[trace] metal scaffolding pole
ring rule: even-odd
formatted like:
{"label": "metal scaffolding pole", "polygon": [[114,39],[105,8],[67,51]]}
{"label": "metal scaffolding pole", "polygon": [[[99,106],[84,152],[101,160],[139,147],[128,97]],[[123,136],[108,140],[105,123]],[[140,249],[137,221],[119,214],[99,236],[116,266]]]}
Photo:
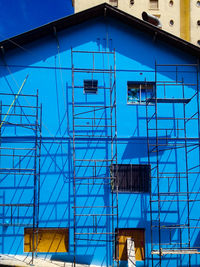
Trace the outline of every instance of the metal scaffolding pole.
{"label": "metal scaffolding pole", "polygon": [[[112,174],[114,169],[113,166],[117,164],[117,131],[116,108],[116,79],[115,52],[76,51],[71,49],[72,73],[72,90],[73,132],[73,184],[74,204],[73,208],[74,214],[74,267],[76,263],[77,246],[79,241],[86,241],[85,246],[87,248],[87,241],[96,242],[97,246],[108,246],[112,251],[112,264],[114,267],[114,261],[118,261],[118,253],[115,254],[116,247],[115,244],[118,239],[118,189],[114,192],[112,187],[113,179],[115,179]],[[78,204],[80,200],[80,193],[87,189],[87,200],[88,204],[84,206]],[[95,97],[95,93],[91,94],[85,92],[87,80],[91,83],[89,89],[100,92]],[[94,196],[104,201],[105,205],[101,206],[94,203]],[[108,62],[108,66],[102,67],[98,66],[99,60],[103,62]],[[79,66],[78,62],[82,62],[81,57],[84,57],[85,62],[84,66]],[[94,144],[96,150],[92,151],[91,144]],[[95,98],[90,102],[88,95]],[[100,142],[102,147],[97,149]],[[91,155],[87,150],[91,149]],[[93,83],[97,84],[95,88]],[[112,247],[109,246],[111,241]]]}

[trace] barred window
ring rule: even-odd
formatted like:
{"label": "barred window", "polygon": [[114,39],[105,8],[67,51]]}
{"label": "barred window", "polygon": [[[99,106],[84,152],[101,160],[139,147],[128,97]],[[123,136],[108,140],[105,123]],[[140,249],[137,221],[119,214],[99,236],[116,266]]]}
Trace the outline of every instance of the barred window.
{"label": "barred window", "polygon": [[[136,164],[119,164],[113,166],[113,172],[112,170],[113,177],[117,177],[117,172],[118,174],[118,179],[116,178],[113,179],[113,190],[116,191],[116,186],[118,180],[118,191],[121,192],[144,192],[148,193],[150,190],[150,173],[151,173],[150,169],[150,165]],[[117,171],[117,167],[118,165],[118,169]]]}

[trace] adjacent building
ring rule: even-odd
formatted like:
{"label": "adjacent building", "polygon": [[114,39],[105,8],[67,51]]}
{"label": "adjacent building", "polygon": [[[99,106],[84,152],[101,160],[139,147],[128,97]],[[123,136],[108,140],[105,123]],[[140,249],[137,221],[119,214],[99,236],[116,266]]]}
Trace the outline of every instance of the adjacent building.
{"label": "adjacent building", "polygon": [[72,0],[75,12],[79,12],[90,7],[97,5],[101,3],[106,2],[115,7],[141,19],[144,11],[156,17],[160,20],[162,25],[162,29],[171,33],[194,44],[195,45],[200,46],[200,1],[194,0],[169,0],[165,1],[157,0],[93,0],[89,1],[85,0]]}
{"label": "adjacent building", "polygon": [[105,266],[127,266],[128,260],[137,266],[198,266],[200,261],[200,223],[199,219],[200,157],[199,135],[200,131],[199,86],[199,48],[173,35],[107,4],[101,4],[12,38],[1,42],[0,77],[0,252],[0,264],[26,265],[37,264],[39,259],[51,266],[51,261],[60,266],[83,264]]}

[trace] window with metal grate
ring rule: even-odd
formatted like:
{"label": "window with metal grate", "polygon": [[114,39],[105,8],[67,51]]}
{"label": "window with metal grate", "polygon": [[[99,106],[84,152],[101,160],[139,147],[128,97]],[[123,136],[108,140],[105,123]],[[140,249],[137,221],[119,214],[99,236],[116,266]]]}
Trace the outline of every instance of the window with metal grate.
{"label": "window with metal grate", "polygon": [[112,175],[113,179],[113,190],[116,191],[117,186],[116,186],[118,181],[118,191],[121,192],[144,192],[148,193],[150,190],[150,175],[151,171],[150,169],[150,165],[136,164],[119,164],[117,165],[113,165]]}

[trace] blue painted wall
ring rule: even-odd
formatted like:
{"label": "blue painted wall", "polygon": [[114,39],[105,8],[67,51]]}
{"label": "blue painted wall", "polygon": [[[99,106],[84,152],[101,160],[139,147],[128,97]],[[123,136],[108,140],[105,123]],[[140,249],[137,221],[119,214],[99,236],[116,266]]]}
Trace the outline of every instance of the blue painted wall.
{"label": "blue painted wall", "polygon": [[[160,41],[155,42],[151,36],[137,30],[131,29],[126,25],[112,19],[97,19],[58,33],[57,40],[52,35],[26,45],[25,50],[16,49],[4,55],[4,61],[1,61],[0,76],[1,92],[12,92],[16,93],[28,73],[29,77],[21,93],[25,94],[35,94],[39,90],[39,103],[42,103],[42,138],[41,151],[40,192],[39,227],[69,227],[69,253],[40,254],[54,259],[73,260],[73,191],[72,93],[71,49],[87,51],[116,51],[117,121],[118,163],[129,164],[148,164],[147,134],[146,123],[146,107],[142,105],[127,105],[127,81],[155,82],[155,61],[160,64],[196,64],[196,58]],[[119,228],[145,228],[145,261],[137,262],[137,266],[151,266],[150,197],[148,193],[119,193]],[[33,179],[29,176],[22,175],[17,176],[1,174],[1,203],[23,203],[32,202],[33,196]],[[83,246],[84,242],[79,242],[77,249],[77,261],[83,263],[105,265],[111,264],[112,258],[110,242],[99,246],[99,242],[94,243],[88,242],[87,247]],[[22,146],[33,147],[35,140],[35,132],[30,129],[19,129],[13,125],[3,124],[2,129],[1,147]],[[1,234],[0,249],[3,254],[23,254],[23,241],[24,231],[23,227],[4,226],[0,228]],[[166,150],[159,154],[160,172],[185,172],[185,160],[184,147],[176,150]],[[171,212],[161,214],[161,220],[166,224],[187,223],[187,208],[185,202],[181,202],[180,206],[174,202],[162,202],[162,210]],[[108,156],[110,149],[105,133],[105,140],[100,144],[97,139],[93,148],[89,140],[85,140],[82,149],[77,150],[77,157],[81,155],[86,158],[91,156],[104,158]],[[183,117],[183,104],[158,104],[161,117],[167,116],[176,117]],[[163,256],[163,266],[189,266],[189,256],[179,255]],[[99,187],[100,197],[95,190],[92,204],[101,205],[111,203],[109,186]],[[189,83],[196,83],[196,77],[195,67],[182,67],[179,79]],[[158,79],[165,80],[171,82],[176,80],[174,67],[167,67],[158,70]],[[185,136],[182,130],[178,134],[175,122],[161,121],[158,126],[172,129],[167,135],[176,138]],[[79,101],[106,103],[103,93],[88,97],[80,90],[78,97]],[[198,120],[191,121],[187,125],[187,137],[198,137]],[[80,55],[73,61],[81,68],[89,67],[92,63],[92,58]],[[199,164],[199,154],[198,149],[194,149],[190,154],[188,161],[189,169]],[[21,208],[20,213],[20,223],[31,223],[31,209]],[[190,190],[196,193],[199,189],[198,173],[190,174]],[[187,117],[192,116],[198,108],[195,97],[187,106]],[[87,188],[82,189],[82,200],[77,190],[77,202],[88,205],[87,196]],[[35,105],[34,101],[28,97],[19,96],[17,101],[22,105]],[[179,86],[168,91],[168,97],[180,97],[182,88]],[[185,97],[191,98],[195,93],[195,86],[190,85],[185,87]],[[199,232],[193,229],[191,244],[199,247]],[[99,66],[109,66],[108,58],[99,56],[95,64]],[[156,153],[151,153],[152,176],[156,176]],[[14,164],[2,155],[1,160],[1,168],[9,168]],[[9,225],[10,208],[1,209],[3,216],[0,223],[5,223],[5,215]],[[107,77],[101,74],[95,75],[100,85],[109,82]],[[196,202],[191,204],[191,217],[195,218],[198,207]],[[34,166],[34,162],[27,158],[22,161],[24,168]],[[83,80],[92,76],[88,74],[76,77],[78,84],[83,84]],[[191,259],[192,266],[198,266],[199,256],[193,255]],[[165,192],[169,180],[164,179],[160,186],[160,190]],[[178,240],[178,231],[171,231],[173,243]],[[178,187],[177,180],[170,180],[171,186],[175,192]],[[158,218],[156,203],[152,205],[154,220]],[[2,97],[2,101],[8,105],[12,102],[12,97]],[[150,117],[154,112],[155,106],[151,104],[148,108]],[[162,234],[162,240],[169,241],[169,232]],[[155,143],[155,130],[150,135],[150,142]],[[163,87],[159,86],[158,97],[163,97]],[[152,191],[156,190],[157,182],[152,179]],[[186,186],[185,181],[181,183],[181,191],[185,192]],[[166,131],[159,131],[159,137],[167,136]],[[155,256],[154,264],[159,264],[159,258]],[[111,221],[102,221],[108,223],[106,227],[111,228]],[[154,128],[156,123],[152,121],[150,127]],[[193,199],[198,198],[198,194],[194,194]],[[194,226],[198,226],[198,221],[194,221]],[[154,231],[154,239],[159,233]],[[4,107],[5,114],[9,107]],[[184,125],[180,122],[180,129]],[[85,222],[83,218],[79,223]],[[191,144],[196,141],[191,139]]]}

